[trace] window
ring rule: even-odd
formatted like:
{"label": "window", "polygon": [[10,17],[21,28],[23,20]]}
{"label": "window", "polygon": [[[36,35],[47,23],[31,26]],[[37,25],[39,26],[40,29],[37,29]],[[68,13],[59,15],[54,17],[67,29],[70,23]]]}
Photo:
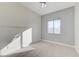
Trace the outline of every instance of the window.
{"label": "window", "polygon": [[53,21],[51,20],[52,21],[48,21],[48,33],[53,33]]}
{"label": "window", "polygon": [[54,20],[49,20],[48,23],[48,33],[51,33],[60,34],[60,20],[58,19]]}

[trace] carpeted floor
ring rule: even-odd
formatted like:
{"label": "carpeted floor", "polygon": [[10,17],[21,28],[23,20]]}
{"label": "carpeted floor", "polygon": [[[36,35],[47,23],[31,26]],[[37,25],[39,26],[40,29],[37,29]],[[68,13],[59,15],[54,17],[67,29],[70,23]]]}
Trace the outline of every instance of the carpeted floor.
{"label": "carpeted floor", "polygon": [[34,44],[30,45],[32,46],[36,49],[33,50],[28,52],[24,52],[19,54],[13,55],[11,56],[18,57],[78,57],[79,56],[76,52],[74,48],[63,46],[59,45],[46,42],[42,41],[41,41],[39,42],[38,42]]}

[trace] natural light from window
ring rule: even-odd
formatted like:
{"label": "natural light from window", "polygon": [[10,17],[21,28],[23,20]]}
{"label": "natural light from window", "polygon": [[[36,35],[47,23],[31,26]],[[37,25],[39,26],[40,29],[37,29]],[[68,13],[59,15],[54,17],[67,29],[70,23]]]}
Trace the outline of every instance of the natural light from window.
{"label": "natural light from window", "polygon": [[59,19],[55,19],[57,20],[49,20],[48,23],[48,33],[60,34],[60,23],[61,23]]}
{"label": "natural light from window", "polygon": [[28,28],[30,29],[25,30],[22,35],[23,47],[25,47],[29,46],[29,45],[32,41],[32,28]]}
{"label": "natural light from window", "polygon": [[[12,41],[13,42],[11,42],[0,51],[1,56],[2,55],[6,55],[10,54],[19,49],[26,47],[30,45],[32,41],[32,28],[30,28],[26,30],[19,35],[18,34],[16,35],[15,36]],[[22,47],[21,48],[21,46],[22,46]]]}

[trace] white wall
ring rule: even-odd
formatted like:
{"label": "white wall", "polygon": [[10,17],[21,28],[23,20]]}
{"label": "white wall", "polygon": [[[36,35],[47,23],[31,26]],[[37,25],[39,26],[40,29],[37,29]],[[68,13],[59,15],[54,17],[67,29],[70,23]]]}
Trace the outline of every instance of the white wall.
{"label": "white wall", "polygon": [[15,39],[11,42],[5,47],[1,50],[1,55],[6,55],[11,53],[19,49],[21,49],[21,45],[20,42],[21,36],[17,37],[19,38],[13,38]]}
{"label": "white wall", "polygon": [[76,3],[75,10],[75,22],[74,20],[75,24],[75,47],[77,52],[79,53],[79,2],[77,5]]}
{"label": "white wall", "polygon": [[[46,15],[43,15],[42,18],[42,39],[48,40],[56,42],[64,43],[65,44],[74,45],[74,7],[69,7],[71,8],[65,8],[67,9],[60,10],[56,12],[50,13]],[[60,19],[61,21],[61,29],[60,27],[61,34],[48,34],[47,28],[48,26],[47,27],[47,22],[48,20],[52,20],[53,19]]]}
{"label": "white wall", "polygon": [[32,28],[33,31],[32,36],[33,34],[32,38],[33,40],[31,41],[35,42],[40,40],[41,36],[41,16],[32,11],[27,8],[23,6],[19,3],[18,2],[16,3],[11,2],[13,3],[10,2],[10,3],[5,2],[7,3],[3,2],[4,3],[0,2],[0,50],[2,48],[9,43],[12,39],[14,35],[25,30],[29,28]]}
{"label": "white wall", "polygon": [[22,44],[23,42],[23,47],[26,47],[31,44],[32,40],[32,28],[30,28],[26,30],[22,33],[22,42],[23,40]]}
{"label": "white wall", "polygon": [[11,42],[6,46],[2,49],[1,49],[0,53],[1,51],[0,55],[5,56],[3,55],[7,55],[13,53],[17,50],[19,50],[24,47],[28,47],[32,42],[32,28],[30,28],[21,33],[16,35],[15,38],[13,38],[12,42]]}

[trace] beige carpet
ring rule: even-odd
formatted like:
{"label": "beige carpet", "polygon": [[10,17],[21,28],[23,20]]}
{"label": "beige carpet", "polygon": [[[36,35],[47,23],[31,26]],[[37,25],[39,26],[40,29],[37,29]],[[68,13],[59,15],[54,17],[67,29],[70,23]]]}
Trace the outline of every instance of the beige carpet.
{"label": "beige carpet", "polygon": [[36,49],[35,50],[28,52],[24,52],[19,54],[13,55],[11,56],[20,57],[78,57],[79,56],[76,52],[74,48],[63,46],[59,45],[46,42],[42,41],[41,41],[39,42],[38,42],[34,44],[30,45],[32,46]]}

